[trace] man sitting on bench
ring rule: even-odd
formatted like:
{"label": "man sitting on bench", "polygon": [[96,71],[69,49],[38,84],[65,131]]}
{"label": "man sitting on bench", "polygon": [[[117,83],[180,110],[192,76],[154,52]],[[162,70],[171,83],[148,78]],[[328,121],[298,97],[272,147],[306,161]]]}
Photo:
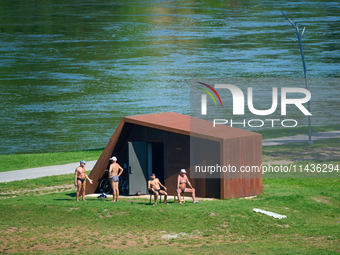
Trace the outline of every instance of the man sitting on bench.
{"label": "man sitting on bench", "polygon": [[[153,205],[154,207],[157,203],[158,195],[161,194],[162,194],[165,196],[164,201],[164,203],[168,205],[167,200],[167,188],[163,185],[161,183],[158,178],[156,178],[154,173],[149,177],[152,179],[148,181],[148,189],[152,191],[155,195],[155,201]],[[161,186],[163,189],[165,190],[161,190]]]}

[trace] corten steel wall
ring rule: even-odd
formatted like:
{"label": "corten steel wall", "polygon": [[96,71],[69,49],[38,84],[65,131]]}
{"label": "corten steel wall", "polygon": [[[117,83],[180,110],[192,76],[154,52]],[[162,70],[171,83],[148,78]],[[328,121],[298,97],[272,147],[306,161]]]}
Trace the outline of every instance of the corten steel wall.
{"label": "corten steel wall", "polygon": [[[215,141],[197,137],[190,137],[190,170],[188,170],[192,172],[191,178],[195,180],[195,182],[200,183],[200,185],[204,190],[204,197],[216,198],[220,198],[220,184],[219,175],[214,175],[214,176],[209,173],[195,172],[195,166],[212,166],[216,164],[216,163],[220,164],[220,141]],[[195,186],[197,192],[198,197],[199,196],[199,192]]]}
{"label": "corten steel wall", "polygon": [[[255,135],[253,136],[242,137],[229,139],[223,141],[223,152],[224,156],[222,164],[236,166],[238,171],[241,166],[260,166],[262,163],[262,135]],[[262,193],[262,172],[252,173],[247,173],[237,172],[239,173],[227,174],[222,175],[221,182],[221,198],[240,197],[250,196],[260,194]]]}
{"label": "corten steel wall", "polygon": [[[234,173],[220,173],[220,195],[219,197],[223,199],[231,197],[242,197],[260,194],[262,193],[262,172],[254,173],[245,173],[239,172],[241,166],[255,166],[260,167],[262,163],[262,135],[244,130],[223,125],[216,125],[214,128],[211,122],[205,121],[195,118],[190,118],[191,132],[191,136],[198,137],[219,142],[220,148],[212,150],[220,153],[220,160],[215,160],[211,162],[219,163],[220,166],[235,166],[238,172]],[[206,162],[206,165],[215,165],[210,163]]]}

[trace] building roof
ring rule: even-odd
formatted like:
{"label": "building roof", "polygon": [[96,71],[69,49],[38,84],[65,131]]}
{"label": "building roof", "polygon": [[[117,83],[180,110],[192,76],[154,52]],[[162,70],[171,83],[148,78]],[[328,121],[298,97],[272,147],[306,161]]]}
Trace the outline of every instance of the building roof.
{"label": "building roof", "polygon": [[122,121],[130,123],[148,127],[162,130],[181,134],[204,138],[208,138],[213,140],[228,139],[232,138],[259,135],[259,134],[241,129],[219,124],[213,127],[213,122],[173,112],[167,112],[163,113],[158,113],[154,114],[140,115],[124,117]]}

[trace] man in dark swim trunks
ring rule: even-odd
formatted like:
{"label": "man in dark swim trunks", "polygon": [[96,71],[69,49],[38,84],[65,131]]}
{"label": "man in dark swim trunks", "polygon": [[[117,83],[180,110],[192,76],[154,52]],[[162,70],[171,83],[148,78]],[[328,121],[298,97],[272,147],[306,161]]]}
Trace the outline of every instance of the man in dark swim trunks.
{"label": "man in dark swim trunks", "polygon": [[[169,204],[167,202],[167,188],[161,184],[161,183],[158,178],[155,177],[155,174],[153,174],[149,177],[152,179],[148,181],[148,189],[152,191],[155,195],[155,200],[153,205],[154,207],[157,203],[158,196],[159,194],[163,194],[165,196],[164,201],[165,204]],[[161,186],[163,189],[165,190],[161,190]]]}
{"label": "man in dark swim trunks", "polygon": [[79,201],[79,195],[81,191],[82,193],[82,200],[85,201],[85,197],[86,180],[87,178],[91,185],[94,182],[87,176],[85,168],[86,162],[83,160],[80,161],[80,166],[76,168],[75,173],[75,185],[77,188],[76,197],[76,201]]}

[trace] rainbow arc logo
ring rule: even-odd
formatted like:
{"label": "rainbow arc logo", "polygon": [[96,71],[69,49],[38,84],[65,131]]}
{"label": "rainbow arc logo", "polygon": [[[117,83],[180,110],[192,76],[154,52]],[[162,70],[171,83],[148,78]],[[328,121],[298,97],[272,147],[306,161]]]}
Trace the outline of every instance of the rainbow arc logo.
{"label": "rainbow arc logo", "polygon": [[[207,93],[213,100],[216,106],[217,106],[217,103],[212,93],[208,90],[209,88],[217,97],[219,101],[221,106],[223,106],[222,103],[221,99],[219,95],[215,89],[211,86],[207,84],[202,82],[197,82],[202,85],[203,85],[208,88],[208,89],[204,88],[199,87],[199,89],[200,89]],[[206,115],[207,113],[207,106],[206,102],[207,102],[206,94],[202,94],[201,97],[201,113],[202,115]]]}
{"label": "rainbow arc logo", "polygon": [[[211,86],[207,84],[201,82],[197,82],[200,84],[205,86],[211,90],[213,92],[214,92],[217,97],[218,98],[221,105],[222,107],[222,102],[220,97],[216,90]],[[217,105],[216,101],[212,94],[211,93],[211,92],[206,89],[202,88],[199,88],[202,90],[206,92],[213,100],[215,104],[216,105]]]}

